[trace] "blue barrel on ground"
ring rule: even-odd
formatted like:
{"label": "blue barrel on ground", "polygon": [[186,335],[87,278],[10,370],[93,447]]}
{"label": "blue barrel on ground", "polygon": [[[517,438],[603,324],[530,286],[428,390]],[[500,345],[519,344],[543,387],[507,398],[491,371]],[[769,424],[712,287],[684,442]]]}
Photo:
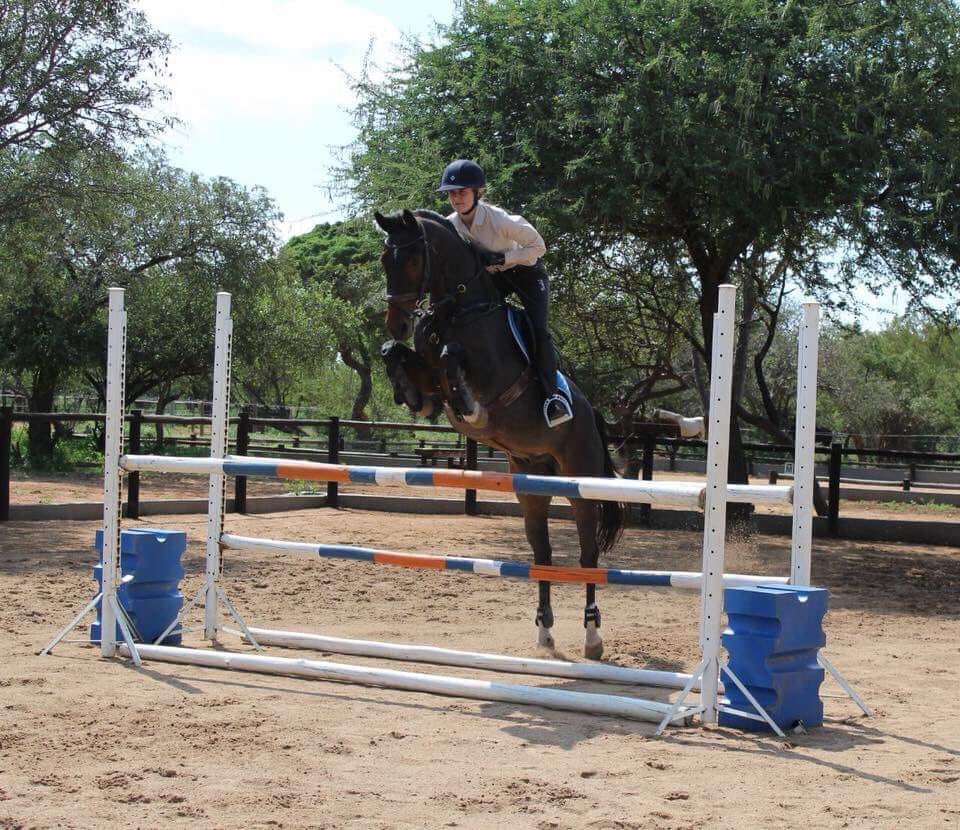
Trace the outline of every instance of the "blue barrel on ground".
{"label": "blue barrel on ground", "polygon": [[[728,665],[781,729],[790,730],[801,724],[805,727],[820,726],[823,720],[823,706],[818,692],[825,674],[817,659],[819,650],[826,642],[822,622],[828,606],[829,594],[825,589],[784,585],[727,588],[723,593],[728,624],[721,641],[729,656]],[[751,731],[771,731],[767,723],[720,711],[719,724]],[[754,708],[729,677],[724,676],[725,696],[730,705],[740,710],[753,713]]]}
{"label": "blue barrel on ground", "polygon": [[[120,602],[135,626],[140,641],[151,643],[175,620],[183,605],[184,598],[180,590],[180,582],[185,574],[180,559],[186,547],[186,533],[182,531],[151,528],[134,528],[121,530],[121,568],[124,576],[132,574],[134,579],[117,589]],[[97,618],[90,630],[91,642],[100,642],[102,603],[97,605]],[[183,637],[179,631],[162,640],[164,645],[180,645]],[[103,531],[99,529],[96,534],[95,547],[102,559]],[[102,589],[102,564],[98,563],[92,570],[98,585]],[[120,640],[122,635],[118,625],[116,637]]]}

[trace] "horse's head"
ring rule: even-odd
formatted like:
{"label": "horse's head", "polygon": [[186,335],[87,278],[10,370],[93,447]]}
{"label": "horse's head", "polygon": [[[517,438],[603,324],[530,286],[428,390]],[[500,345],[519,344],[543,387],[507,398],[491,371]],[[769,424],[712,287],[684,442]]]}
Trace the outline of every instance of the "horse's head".
{"label": "horse's head", "polygon": [[428,289],[426,285],[427,271],[426,248],[424,230],[412,212],[407,210],[385,216],[376,211],[375,218],[377,223],[387,234],[380,260],[387,277],[386,298],[388,305],[386,323],[390,336],[399,341],[406,341],[413,333],[416,308],[426,295]]}

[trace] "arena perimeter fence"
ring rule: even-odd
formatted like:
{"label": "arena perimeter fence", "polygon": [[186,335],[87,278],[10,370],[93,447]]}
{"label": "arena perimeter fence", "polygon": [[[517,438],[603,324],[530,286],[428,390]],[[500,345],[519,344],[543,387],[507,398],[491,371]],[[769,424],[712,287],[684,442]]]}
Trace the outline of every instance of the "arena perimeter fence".
{"label": "arena perimeter fence", "polygon": [[[479,446],[471,439],[464,440],[448,425],[341,419],[335,416],[321,419],[255,417],[246,406],[229,422],[235,429],[229,446],[236,455],[255,455],[268,449],[270,453],[342,464],[343,455],[379,455],[397,458],[416,458],[419,464],[476,470],[480,461],[503,460],[503,455]],[[935,487],[942,490],[960,490],[960,485],[932,481],[934,471],[952,472],[960,469],[960,454],[845,447],[838,442],[815,448],[819,461],[827,460],[827,503],[828,534],[840,536],[841,483],[859,484],[877,488],[895,487],[904,491]],[[653,480],[655,456],[665,458],[670,471],[686,460],[702,460],[705,456],[705,441],[677,438],[673,424],[634,423],[610,426],[610,445],[624,449],[630,477]],[[129,453],[138,454],[148,439],[144,434],[143,425],[198,427],[186,435],[165,435],[162,444],[154,439],[152,452],[163,452],[166,446],[181,454],[184,448],[209,449],[209,436],[202,433],[211,423],[210,417],[150,414],[134,408],[125,417]],[[11,454],[14,424],[38,422],[60,426],[81,423],[103,423],[103,413],[30,413],[3,406],[0,410],[0,521],[10,520]],[[762,463],[768,470],[770,484],[790,477],[789,464],[793,457],[793,445],[745,442],[752,472]],[[860,466],[898,471],[895,479],[843,477],[841,468],[853,457]],[[125,514],[130,518],[139,518],[140,474],[134,471],[127,476]],[[247,513],[247,477],[238,475],[234,484],[234,512]],[[464,492],[464,513],[477,515],[477,490]],[[326,506],[338,507],[338,482],[326,483]],[[651,522],[651,505],[639,505],[640,525]],[[918,470],[926,472],[925,481],[918,481]],[[304,433],[306,429],[316,431],[314,437]],[[455,441],[443,440],[444,436],[457,437]],[[347,438],[350,432],[363,438]]]}

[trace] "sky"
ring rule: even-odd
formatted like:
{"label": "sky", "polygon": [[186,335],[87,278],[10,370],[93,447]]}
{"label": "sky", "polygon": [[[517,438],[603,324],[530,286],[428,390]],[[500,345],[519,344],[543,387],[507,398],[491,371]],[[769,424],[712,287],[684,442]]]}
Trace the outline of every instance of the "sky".
{"label": "sky", "polygon": [[[358,74],[369,47],[375,64],[386,67],[394,62],[403,35],[431,38],[436,22],[449,23],[454,14],[455,0],[138,0],[154,26],[173,39],[167,84],[171,94],[164,111],[181,119],[183,124],[163,139],[173,164],[207,177],[226,176],[246,186],[264,186],[285,216],[280,232],[284,239],[311,229],[316,223],[345,218],[327,192],[337,149],[354,138],[348,109],[355,103],[347,75]],[[863,291],[855,297],[863,325],[880,329],[891,311],[902,310],[903,302],[892,293],[878,300]],[[438,160],[438,175],[445,160]]]}
{"label": "sky", "polygon": [[343,218],[323,188],[329,183],[335,148],[350,142],[354,134],[347,109],[354,103],[346,73],[358,74],[370,44],[375,62],[388,66],[397,54],[397,46],[404,34],[430,38],[436,22],[450,22],[455,0],[170,0],[139,0],[154,27],[169,35],[173,42],[167,85],[172,95],[163,110],[185,122],[163,140],[173,164],[208,177],[224,175],[246,186],[263,185],[284,213],[283,238],[307,231],[319,222]]}

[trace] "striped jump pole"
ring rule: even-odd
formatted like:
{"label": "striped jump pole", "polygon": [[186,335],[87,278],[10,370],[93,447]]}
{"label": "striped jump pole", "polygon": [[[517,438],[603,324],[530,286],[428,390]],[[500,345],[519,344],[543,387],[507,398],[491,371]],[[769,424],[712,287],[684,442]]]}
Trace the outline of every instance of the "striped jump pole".
{"label": "striped jump pole", "polygon": [[[137,647],[142,659],[174,663],[339,682],[473,699],[543,707],[654,722],[671,716],[671,704],[627,697],[452,677],[448,676],[343,664],[325,661],[230,653],[220,651],[151,645],[142,645]],[[682,710],[672,715],[672,721],[688,721],[688,710]],[[121,645],[120,654],[129,655],[129,649]]]}
{"label": "striped jump pole", "polygon": [[[236,456],[220,458],[198,458],[148,455],[125,455],[121,460],[121,467],[128,471],[142,471],[277,478],[287,480],[331,481],[390,487],[414,486],[485,490],[523,495],[545,495],[575,499],[603,500],[704,509],[706,486],[700,482],[658,481],[588,477],[568,477],[461,470],[353,466],[304,461]],[[760,504],[791,504],[793,491],[792,486],[751,484],[747,485],[729,485],[730,501]]]}
{"label": "striped jump pole", "polygon": [[[221,538],[222,547],[245,552],[291,554],[310,557],[342,559],[415,569],[448,570],[484,576],[585,584],[664,587],[699,591],[702,584],[701,572],[591,568],[536,565],[524,562],[399,552],[356,546],[293,542],[225,533]],[[766,584],[787,583],[790,578],[739,574],[724,574],[723,587],[748,587]]]}

